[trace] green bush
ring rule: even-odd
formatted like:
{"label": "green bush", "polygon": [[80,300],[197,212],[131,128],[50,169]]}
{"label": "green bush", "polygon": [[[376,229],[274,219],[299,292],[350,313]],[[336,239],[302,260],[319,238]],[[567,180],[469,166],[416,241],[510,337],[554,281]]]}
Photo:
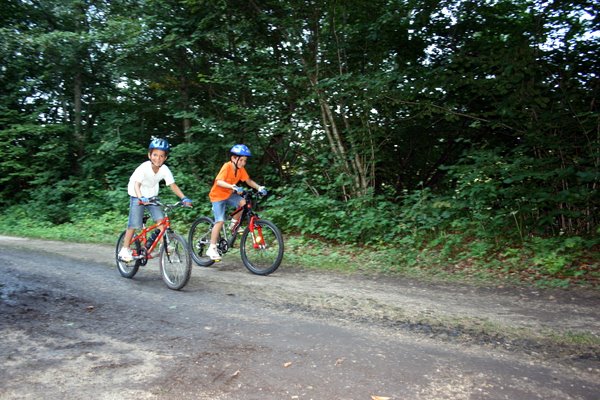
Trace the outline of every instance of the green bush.
{"label": "green bush", "polygon": [[397,206],[381,197],[377,197],[372,195],[346,201],[334,199],[324,196],[317,196],[299,188],[288,188],[279,191],[279,197],[270,201],[266,212],[270,218],[284,230],[296,232],[304,235],[317,237],[342,243],[368,244],[387,243],[393,243],[399,236],[400,231],[397,213]]}

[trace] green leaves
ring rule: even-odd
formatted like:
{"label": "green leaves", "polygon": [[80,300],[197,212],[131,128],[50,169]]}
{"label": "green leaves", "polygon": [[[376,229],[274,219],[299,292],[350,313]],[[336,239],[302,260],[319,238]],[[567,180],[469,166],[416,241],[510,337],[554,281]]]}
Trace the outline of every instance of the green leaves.
{"label": "green leaves", "polygon": [[[273,1],[121,0],[92,2],[41,0],[33,2],[10,1],[0,11],[0,145],[3,150],[0,201],[5,206],[37,197],[38,191],[63,204],[90,197],[99,209],[118,197],[134,167],[146,159],[146,147],[150,136],[167,136],[174,147],[168,161],[186,194],[201,200],[232,143],[245,142],[255,154],[248,166],[253,178],[284,195],[268,212],[291,231],[331,240],[374,245],[405,240],[413,246],[432,240],[439,254],[450,255],[467,243],[473,251],[458,254],[483,258],[505,241],[521,244],[535,236],[592,236],[598,229],[599,151],[597,81],[599,53],[597,39],[598,21],[586,16],[585,4],[558,2],[547,4],[531,1],[350,1],[339,2]],[[72,219],[70,208],[43,211],[53,221]],[[576,246],[556,255],[553,269],[558,271],[564,256]]]}

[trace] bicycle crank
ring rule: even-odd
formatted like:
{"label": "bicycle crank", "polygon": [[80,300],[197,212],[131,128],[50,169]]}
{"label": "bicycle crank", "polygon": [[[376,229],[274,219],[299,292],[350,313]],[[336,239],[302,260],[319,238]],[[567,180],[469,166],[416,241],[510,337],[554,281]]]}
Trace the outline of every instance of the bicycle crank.
{"label": "bicycle crank", "polygon": [[227,241],[228,240],[222,239],[219,241],[218,248],[218,249],[221,255],[226,254],[229,249],[229,245]]}

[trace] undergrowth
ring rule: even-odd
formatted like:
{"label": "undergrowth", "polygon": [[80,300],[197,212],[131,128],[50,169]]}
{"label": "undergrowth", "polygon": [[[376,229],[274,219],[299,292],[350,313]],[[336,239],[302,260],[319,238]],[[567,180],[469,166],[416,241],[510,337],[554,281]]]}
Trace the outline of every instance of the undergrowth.
{"label": "undergrowth", "polygon": [[[458,233],[440,232],[426,236],[419,234],[400,236],[391,242],[360,244],[343,242],[305,233],[290,233],[288,227],[282,226],[285,238],[285,255],[284,264],[300,268],[348,273],[396,275],[429,280],[456,281],[487,284],[522,284],[549,287],[560,287],[583,286],[596,288],[600,286],[600,266],[598,253],[594,245],[581,238],[534,238],[521,244],[507,245]],[[32,217],[25,208],[13,207],[0,222],[0,234],[77,242],[113,244],[127,222],[127,216],[121,213],[111,212],[96,216],[81,216],[72,222],[57,224]],[[182,216],[181,220],[173,219],[174,229],[186,236],[191,216]],[[263,217],[271,218],[266,212]]]}

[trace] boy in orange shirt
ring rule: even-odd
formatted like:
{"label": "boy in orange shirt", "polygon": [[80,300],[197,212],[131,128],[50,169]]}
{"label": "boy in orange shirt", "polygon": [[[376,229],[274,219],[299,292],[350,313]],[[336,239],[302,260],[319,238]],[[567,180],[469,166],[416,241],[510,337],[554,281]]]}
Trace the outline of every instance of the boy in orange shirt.
{"label": "boy in orange shirt", "polygon": [[[217,261],[222,258],[217,249],[217,241],[221,230],[225,220],[225,213],[227,206],[233,207],[244,206],[245,200],[238,194],[244,190],[236,185],[241,181],[255,189],[262,195],[267,195],[266,189],[258,184],[250,178],[245,168],[248,158],[251,157],[251,153],[247,146],[243,144],[236,144],[230,150],[230,160],[224,164],[215,179],[209,195],[213,211],[215,223],[211,232],[211,242],[206,254],[210,259]],[[233,222],[237,222],[238,215],[233,215]]]}

